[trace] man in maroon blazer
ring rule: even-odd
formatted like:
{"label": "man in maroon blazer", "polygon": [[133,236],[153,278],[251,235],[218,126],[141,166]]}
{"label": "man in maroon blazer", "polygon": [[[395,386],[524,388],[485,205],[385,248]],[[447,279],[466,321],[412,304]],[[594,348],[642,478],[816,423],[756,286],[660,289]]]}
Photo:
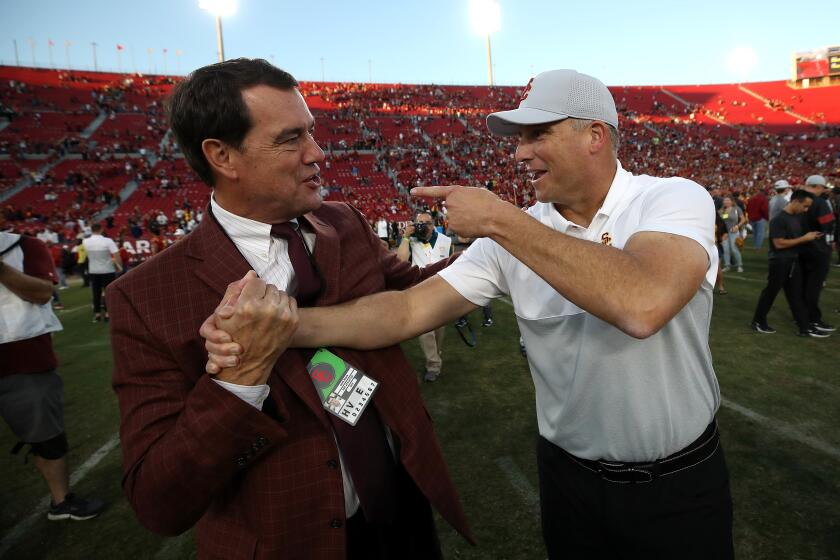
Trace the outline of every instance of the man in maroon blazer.
{"label": "man in maroon blazer", "polygon": [[[302,558],[342,560],[346,558],[440,558],[440,550],[429,505],[472,543],[472,537],[409,364],[398,346],[368,352],[331,348],[333,352],[380,383],[357,425],[351,428],[326,412],[306,368],[312,351],[286,348],[296,327],[296,301],[277,290],[288,291],[302,305],[331,305],[384,290],[405,288],[436,272],[439,266],[420,271],[385,251],[361,214],[345,204],[321,202],[318,169],[325,156],[313,137],[314,122],[292,76],[261,60],[238,59],[201,68],[176,87],[168,104],[169,119],[187,161],[214,192],[205,218],[192,234],[111,284],[107,294],[115,367],[112,381],[120,403],[125,492],[141,523],[152,531],[172,536],[195,526],[199,558]],[[197,330],[223,298],[227,288],[253,269],[242,290],[272,303],[283,327],[267,340],[246,338],[237,364],[212,377],[203,372],[207,355]],[[359,455],[371,462],[378,449],[384,449],[375,471],[360,463]],[[235,337],[238,325],[227,325]]]}

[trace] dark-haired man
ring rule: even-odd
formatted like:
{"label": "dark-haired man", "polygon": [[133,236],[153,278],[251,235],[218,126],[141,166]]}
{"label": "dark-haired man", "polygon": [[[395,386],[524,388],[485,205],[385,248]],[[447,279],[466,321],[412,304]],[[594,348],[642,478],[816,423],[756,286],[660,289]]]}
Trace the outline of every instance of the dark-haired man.
{"label": "dark-haired man", "polygon": [[832,332],[836,330],[834,326],[823,321],[823,317],[819,305],[819,301],[823,286],[830,269],[831,252],[834,246],[834,217],[830,204],[824,197],[826,190],[826,179],[821,175],[811,175],[806,180],[804,189],[813,195],[813,203],[804,217],[805,231],[817,232],[821,234],[801,247],[800,255],[803,271],[803,294],[809,322],[811,327],[822,332]]}
{"label": "dark-haired man", "polygon": [[[178,534],[197,524],[196,541],[200,558],[307,558],[330,559],[440,558],[440,549],[429,504],[470,540],[469,530],[409,364],[398,346],[367,352],[338,349],[306,367],[313,353],[287,348],[297,324],[297,306],[333,304],[387,289],[403,289],[436,272],[437,266],[423,271],[400,261],[384,249],[362,215],[346,204],[322,203],[318,171],[325,155],[313,137],[315,124],[293,77],[262,60],[237,59],[198,69],[175,88],[168,102],[169,121],[187,160],[213,192],[207,215],[189,236],[112,284],[108,293],[115,367],[112,381],[120,403],[125,492],[143,526],[163,534]],[[239,314],[223,326],[244,345],[236,364],[211,378],[204,371],[205,355],[198,332],[202,320],[212,313],[231,285],[241,286],[242,300],[225,299]],[[267,318],[254,316],[254,300],[271,309],[272,328],[266,331]],[[330,393],[340,376],[349,408]],[[260,334],[249,338],[243,327]]]}
{"label": "dark-haired man", "polygon": [[777,332],[767,323],[767,316],[779,291],[783,288],[792,313],[799,330],[798,334],[803,337],[826,338],[828,334],[811,327],[802,297],[802,275],[799,259],[799,253],[801,246],[814,240],[821,236],[820,232],[811,231],[803,233],[801,217],[811,206],[815,197],[809,192],[802,190],[792,193],[790,202],[783,208],[782,212],[770,221],[769,232],[770,243],[768,253],[768,281],[759,298],[752,322],[752,329],[762,334],[771,334]]}

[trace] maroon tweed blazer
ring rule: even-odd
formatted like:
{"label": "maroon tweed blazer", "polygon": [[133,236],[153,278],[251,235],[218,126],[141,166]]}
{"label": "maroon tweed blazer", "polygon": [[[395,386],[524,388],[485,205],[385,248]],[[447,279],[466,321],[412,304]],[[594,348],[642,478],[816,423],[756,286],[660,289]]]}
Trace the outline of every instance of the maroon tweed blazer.
{"label": "maroon tweed blazer", "polygon": [[[230,283],[240,278],[251,268],[209,212],[195,232],[110,285],[107,295],[114,359],[113,385],[119,400],[124,471],[123,489],[143,526],[164,536],[182,533],[197,523],[197,545],[199,558],[320,559],[345,560],[345,543],[343,487],[332,429],[305,369],[305,352],[291,349],[281,355],[268,381],[279,416],[279,422],[216,385],[204,372],[206,353],[197,329],[213,311]],[[398,345],[377,351],[332,350],[376,379],[382,384],[372,403],[400,443],[400,460],[432,505],[466,540],[473,540],[413,372]],[[399,261],[394,254],[385,251],[360,213],[345,204],[328,203],[304,217],[316,234],[314,257],[327,285],[316,305],[332,305],[375,292],[409,287],[432,273]]]}

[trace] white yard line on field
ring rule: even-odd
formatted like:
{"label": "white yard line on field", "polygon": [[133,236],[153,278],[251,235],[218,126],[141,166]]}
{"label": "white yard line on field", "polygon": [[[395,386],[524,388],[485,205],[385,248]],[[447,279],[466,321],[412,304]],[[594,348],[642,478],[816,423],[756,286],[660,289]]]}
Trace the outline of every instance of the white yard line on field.
{"label": "white yard line on field", "polygon": [[525,475],[510,456],[503,456],[495,460],[496,465],[501,469],[506,476],[516,492],[532,512],[536,519],[540,519],[540,514],[539,495],[530,483]]}
{"label": "white yard line on field", "polygon": [[788,423],[766,417],[744,406],[722,397],[721,401],[721,405],[744,416],[781,436],[812,448],[832,457],[832,458],[840,460],[840,449],[834,446],[816,438],[803,433]]}

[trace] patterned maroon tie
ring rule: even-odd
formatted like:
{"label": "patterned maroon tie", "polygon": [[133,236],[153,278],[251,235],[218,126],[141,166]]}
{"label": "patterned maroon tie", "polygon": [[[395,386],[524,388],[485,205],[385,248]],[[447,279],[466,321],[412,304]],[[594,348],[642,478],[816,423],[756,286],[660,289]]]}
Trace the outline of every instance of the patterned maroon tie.
{"label": "patterned maroon tie", "polygon": [[288,252],[295,274],[297,282],[296,302],[302,307],[312,304],[322,289],[322,280],[318,274],[306,248],[302,237],[290,222],[272,225],[271,235],[287,240],[288,246]]}
{"label": "patterned maroon tie", "polygon": [[[396,466],[386,439],[383,425],[375,407],[369,405],[354,427],[330,413],[326,414],[332,425],[341,450],[343,459],[354,485],[367,521],[380,524],[392,522],[396,508]],[[312,304],[322,289],[322,281],[306,248],[302,237],[289,222],[272,225],[271,235],[287,240],[289,257],[297,280],[297,303],[302,307]]]}

